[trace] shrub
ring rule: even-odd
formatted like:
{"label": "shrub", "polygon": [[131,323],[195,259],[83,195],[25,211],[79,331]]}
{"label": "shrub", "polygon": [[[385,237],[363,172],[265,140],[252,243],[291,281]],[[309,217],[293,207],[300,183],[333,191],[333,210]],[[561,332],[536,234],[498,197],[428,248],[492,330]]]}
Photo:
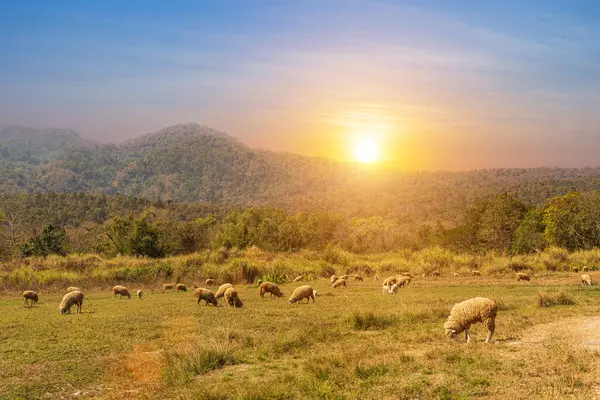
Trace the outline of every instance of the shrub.
{"label": "shrub", "polygon": [[354,330],[370,330],[368,329],[376,330],[386,329],[386,328],[392,325],[396,322],[394,318],[389,316],[384,316],[376,315],[372,312],[367,312],[363,313],[359,312],[354,312],[349,319],[350,324]]}
{"label": "shrub", "polygon": [[550,307],[558,305],[575,305],[575,302],[572,297],[568,294],[562,291],[558,292],[537,292],[537,303],[538,307]]}

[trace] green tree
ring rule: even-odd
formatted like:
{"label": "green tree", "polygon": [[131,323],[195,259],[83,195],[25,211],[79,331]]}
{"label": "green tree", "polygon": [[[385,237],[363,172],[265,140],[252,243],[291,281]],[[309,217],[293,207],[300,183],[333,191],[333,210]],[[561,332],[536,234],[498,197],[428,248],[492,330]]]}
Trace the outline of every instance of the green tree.
{"label": "green tree", "polygon": [[63,228],[50,224],[46,226],[41,234],[31,238],[29,242],[24,245],[21,252],[23,256],[27,257],[30,256],[46,256],[52,254],[67,255],[64,246],[67,238],[67,234]]}
{"label": "green tree", "polygon": [[519,254],[543,251],[547,243],[544,233],[545,227],[542,211],[538,209],[533,209],[528,211],[516,232],[511,252],[515,254]]}
{"label": "green tree", "polygon": [[549,244],[555,246],[565,248],[572,251],[579,247],[577,237],[575,234],[575,220],[576,216],[579,212],[579,200],[581,196],[579,193],[570,193],[561,197],[555,197],[547,201],[544,206],[542,211],[545,228],[544,235]]}
{"label": "green tree", "polygon": [[146,212],[137,219],[132,215],[125,217],[115,217],[109,225],[107,229],[107,235],[118,254],[154,257],[159,257],[163,255],[163,250],[159,244],[159,231],[152,221],[154,214],[150,212]]}
{"label": "green tree", "polygon": [[517,199],[506,193],[494,196],[487,204],[484,211],[481,216],[479,224],[478,236],[486,249],[495,250],[501,253],[507,253],[511,248],[515,233],[519,226],[526,212],[525,206]]}

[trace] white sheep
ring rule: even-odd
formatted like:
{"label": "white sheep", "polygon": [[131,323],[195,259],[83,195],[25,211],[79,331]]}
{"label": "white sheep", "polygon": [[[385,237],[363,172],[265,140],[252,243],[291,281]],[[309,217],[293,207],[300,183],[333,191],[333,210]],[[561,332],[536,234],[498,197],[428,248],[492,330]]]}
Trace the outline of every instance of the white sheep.
{"label": "white sheep", "polygon": [[226,283],[226,284],[221,285],[218,289],[215,295],[217,297],[215,298],[220,298],[224,296],[226,290],[233,287],[234,286],[230,283]]}
{"label": "white sheep", "polygon": [[300,275],[296,277],[293,281],[294,282],[299,282],[304,280],[304,276],[302,275]]}
{"label": "white sheep", "polygon": [[137,296],[140,301],[142,298],[143,293],[142,290],[137,290]]}
{"label": "white sheep", "polygon": [[315,292],[310,285],[304,285],[295,289],[290,298],[288,303],[292,304],[298,302],[302,303],[305,298],[307,299],[307,303],[309,303],[311,298],[315,303]]}
{"label": "white sheep", "polygon": [[388,294],[390,289],[390,286],[386,285],[382,285],[382,290],[383,294]]}
{"label": "white sheep", "polygon": [[240,308],[243,307],[243,303],[240,299],[237,291],[234,287],[230,287],[225,291],[224,296],[226,304],[230,307]]}
{"label": "white sheep", "polygon": [[389,289],[389,294],[397,295],[398,291],[398,284],[393,284]]}
{"label": "white sheep", "polygon": [[72,287],[68,287],[66,290],[67,294],[69,292],[76,291],[80,291],[82,290],[78,287],[70,286]]}
{"label": "white sheep", "polygon": [[590,275],[586,274],[582,274],[584,275],[581,275],[581,282],[582,286],[583,286],[587,285],[592,286],[592,281]]}
{"label": "white sheep", "polygon": [[126,297],[131,300],[131,295],[126,287],[119,285],[115,285],[112,290],[114,299],[115,297],[116,299],[118,294],[119,298]]}
{"label": "white sheep", "polygon": [[77,313],[81,313],[84,297],[84,293],[76,290],[76,291],[69,292],[64,295],[60,304],[59,307],[60,314],[70,313],[70,310],[73,305],[77,305]]}
{"label": "white sheep", "polygon": [[214,279],[209,278],[208,280],[207,278],[205,282],[207,286],[210,286],[214,284],[215,283]]}
{"label": "white sheep", "polygon": [[332,284],[339,278],[335,275],[331,275],[330,280],[331,284]]}
{"label": "white sheep", "polygon": [[38,304],[37,303],[39,298],[38,294],[35,291],[29,290],[23,292],[23,296],[25,300],[25,305],[26,307],[28,305],[28,301],[30,301],[30,306],[33,306],[34,303]]}
{"label": "white sheep", "polygon": [[454,305],[448,318],[444,325],[445,333],[448,337],[454,340],[458,340],[458,336],[463,330],[465,333],[467,344],[470,340],[470,333],[469,331],[471,324],[479,322],[484,323],[489,330],[485,343],[490,343],[495,330],[495,320],[497,313],[497,306],[495,302],[486,298],[477,297],[463,301]]}
{"label": "white sheep", "polygon": [[337,288],[343,286],[343,287],[347,287],[347,281],[344,279],[340,278],[334,282],[332,286],[333,288]]}

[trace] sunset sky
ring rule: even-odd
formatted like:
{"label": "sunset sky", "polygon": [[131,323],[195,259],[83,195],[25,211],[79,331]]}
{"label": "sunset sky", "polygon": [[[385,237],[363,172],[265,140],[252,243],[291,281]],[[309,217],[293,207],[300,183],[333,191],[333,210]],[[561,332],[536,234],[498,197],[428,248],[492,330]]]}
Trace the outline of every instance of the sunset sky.
{"label": "sunset sky", "polygon": [[197,122],[226,132],[251,146],[345,160],[352,159],[355,143],[366,138],[378,143],[382,158],[402,169],[438,169],[461,170],[483,167],[600,166],[600,1],[373,0],[237,1],[143,1],[2,1],[0,9],[0,124],[71,127],[90,139],[117,142],[178,123]]}

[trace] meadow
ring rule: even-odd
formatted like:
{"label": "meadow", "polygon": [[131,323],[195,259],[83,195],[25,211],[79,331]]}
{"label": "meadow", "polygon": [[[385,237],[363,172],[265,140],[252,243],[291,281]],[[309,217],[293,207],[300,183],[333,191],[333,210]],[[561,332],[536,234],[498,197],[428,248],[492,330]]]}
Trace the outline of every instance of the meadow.
{"label": "meadow", "polygon": [[[517,283],[512,275],[417,277],[396,296],[382,294],[381,283],[371,277],[362,282],[350,280],[348,289],[332,289],[326,278],[316,277],[308,283],[317,291],[316,303],[290,305],[286,299],[300,283],[283,283],[284,298],[260,298],[255,284],[236,283],[245,307],[241,309],[227,308],[221,299],[219,308],[197,304],[191,290],[185,293],[163,292],[158,284],[126,283],[131,290],[144,289],[144,299],[114,299],[108,288],[84,287],[86,294],[82,314],[59,315],[57,307],[63,292],[51,288],[41,291],[39,304],[27,309],[17,291],[4,291],[0,300],[0,399],[165,399],[464,399],[479,398],[502,399],[589,399],[600,394],[597,332],[600,327],[600,288],[579,286],[579,274],[565,271],[535,275],[531,282]],[[499,305],[494,344],[484,344],[486,330],[480,323],[472,327],[472,344],[449,342],[442,327],[454,303],[477,295],[494,299]]]}

